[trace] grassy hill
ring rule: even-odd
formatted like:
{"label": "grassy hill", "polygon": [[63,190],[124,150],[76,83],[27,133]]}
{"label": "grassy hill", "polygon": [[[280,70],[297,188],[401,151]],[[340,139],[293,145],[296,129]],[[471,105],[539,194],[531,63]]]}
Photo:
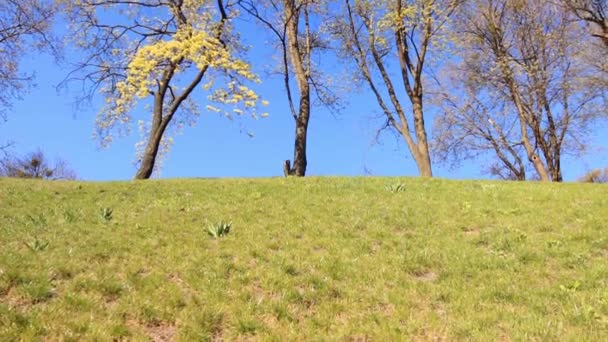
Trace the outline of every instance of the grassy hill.
{"label": "grassy hill", "polygon": [[[145,340],[345,340],[520,340],[525,339],[608,340],[608,186],[585,184],[556,184],[431,180],[396,178],[281,178],[273,179],[178,180],[102,183],[50,182],[0,179],[0,339],[98,340],[124,339]],[[232,221],[231,233],[215,240],[206,233],[208,225],[221,221]]]}

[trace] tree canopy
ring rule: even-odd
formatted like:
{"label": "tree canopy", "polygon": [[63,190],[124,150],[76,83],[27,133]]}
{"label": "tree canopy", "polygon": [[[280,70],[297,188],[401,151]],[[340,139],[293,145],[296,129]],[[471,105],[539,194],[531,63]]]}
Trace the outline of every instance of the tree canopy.
{"label": "tree canopy", "polygon": [[[365,92],[374,103],[385,123],[375,129],[395,132],[415,162],[419,176],[432,177],[435,165],[457,166],[465,160],[479,161],[479,168],[501,179],[563,181],[563,156],[581,156],[589,150],[591,133],[608,118],[608,27],[606,2],[602,0],[267,0],[261,1],[239,0],[6,0],[0,4],[0,116],[31,85],[33,70],[21,70],[20,62],[27,52],[38,53],[46,49],[59,56],[59,45],[54,37],[63,35],[65,47],[78,58],[65,57],[71,67],[63,84],[81,84],[80,102],[100,97],[104,104],[96,109],[95,136],[103,147],[137,129],[141,138],[136,147],[137,180],[151,177],[174,141],[174,136],[195,123],[203,111],[231,118],[243,116],[266,117],[267,94],[259,93],[257,85],[279,73],[283,87],[272,95],[285,99],[285,113],[294,118],[293,159],[285,161],[285,175],[305,176],[308,163],[307,150],[310,123],[318,108],[335,112],[350,99],[341,89]],[[275,66],[250,56],[262,53],[276,57]],[[52,24],[57,17],[68,28],[56,30]],[[250,36],[267,36],[268,46]],[[337,74],[346,74],[350,77],[337,81]],[[331,141],[313,142],[333,147]]]}
{"label": "tree canopy", "polygon": [[[170,127],[178,131],[186,125],[191,124],[200,112],[200,104],[191,97],[197,88],[208,92],[204,107],[207,111],[220,112],[227,116],[240,115],[248,110],[253,116],[260,97],[245,83],[259,82],[259,78],[252,72],[249,63],[238,57],[240,46],[237,36],[232,33],[232,21],[238,13],[231,10],[233,6],[220,0],[117,1],[81,0],[77,1],[66,1],[65,5],[73,28],[72,43],[85,53],[86,57],[72,73],[69,80],[82,80],[91,92],[99,92],[105,99],[106,105],[100,110],[97,121],[97,132],[102,144],[110,144],[116,133],[129,132],[133,123],[137,123],[142,139],[138,152],[139,168],[135,178],[148,178],[153,174],[158,154],[167,151],[173,141],[167,131]],[[150,106],[151,116],[147,119],[136,119],[132,117],[132,111],[141,101]],[[225,105],[221,110],[215,104]]]}

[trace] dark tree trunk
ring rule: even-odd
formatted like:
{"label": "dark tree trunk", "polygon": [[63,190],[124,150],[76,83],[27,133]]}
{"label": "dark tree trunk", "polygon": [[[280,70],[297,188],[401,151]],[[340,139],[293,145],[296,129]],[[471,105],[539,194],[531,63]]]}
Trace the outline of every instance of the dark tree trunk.
{"label": "dark tree trunk", "polygon": [[553,165],[551,167],[551,171],[552,181],[555,182],[563,182],[563,177],[561,167],[561,159],[560,152],[558,149],[555,154],[554,161]]}
{"label": "dark tree trunk", "polygon": [[[299,107],[297,115],[293,113],[296,125],[293,163],[290,165],[289,161],[285,161],[284,168],[286,175],[291,175],[301,177],[305,176],[307,164],[306,152],[307,138],[307,133],[311,107],[310,100],[310,86],[309,82],[310,78],[311,38],[310,34],[307,8],[306,2],[301,5],[297,5],[298,2],[293,0],[283,0],[285,18],[288,18],[285,24],[285,32],[287,39],[288,48],[287,52],[289,55],[299,90],[300,100]],[[300,20],[300,15],[304,13],[304,30],[305,40],[300,41],[298,33]]]}
{"label": "dark tree trunk", "polygon": [[138,170],[135,176],[135,179],[149,179],[153,172],[161,140],[162,134],[151,134],[147,145],[145,150]]}
{"label": "dark tree trunk", "polygon": [[300,103],[299,114],[296,121],[294,152],[293,165],[290,166],[290,162],[286,160],[285,167],[286,175],[291,175],[301,177],[305,176],[307,164],[306,148],[307,144],[307,133],[310,115],[310,94],[309,89],[304,89],[301,93],[301,98]]}
{"label": "dark tree trunk", "polygon": [[161,141],[168,124],[172,117],[172,114],[163,119],[157,124],[153,124],[145,151],[144,152],[138,171],[136,172],[135,179],[149,179],[153,173]]}

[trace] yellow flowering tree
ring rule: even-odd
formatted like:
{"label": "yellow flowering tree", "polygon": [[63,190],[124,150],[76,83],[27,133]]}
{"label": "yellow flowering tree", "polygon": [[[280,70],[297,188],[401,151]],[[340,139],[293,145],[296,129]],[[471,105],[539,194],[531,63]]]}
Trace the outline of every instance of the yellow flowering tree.
{"label": "yellow flowering tree", "polygon": [[138,170],[134,178],[145,179],[150,178],[157,165],[157,159],[173,142],[167,131],[171,128],[178,131],[186,124],[192,123],[200,111],[197,102],[191,98],[197,89],[207,92],[205,109],[229,116],[250,113],[256,118],[256,109],[260,100],[258,96],[246,83],[260,82],[247,62],[238,57],[240,49],[237,36],[231,33],[231,22],[236,14],[230,3],[222,0],[86,0],[64,1],[71,20],[74,42],[86,53],[86,58],[70,76],[69,80],[77,79],[94,86],[85,88],[101,93],[105,100],[105,105],[99,113],[96,124],[97,134],[104,146],[111,143],[113,136],[128,133],[136,120],[133,116],[135,109],[141,105],[152,114],[149,120],[137,120],[143,139],[138,145]]}

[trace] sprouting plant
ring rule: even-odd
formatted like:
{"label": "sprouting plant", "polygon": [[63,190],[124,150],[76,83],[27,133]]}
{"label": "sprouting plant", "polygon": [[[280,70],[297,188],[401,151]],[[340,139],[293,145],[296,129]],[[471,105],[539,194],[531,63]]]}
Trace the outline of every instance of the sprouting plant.
{"label": "sprouting plant", "polygon": [[227,222],[221,221],[220,221],[219,223],[208,225],[207,230],[208,234],[214,238],[218,238],[226,235],[229,234],[230,230],[232,226],[232,222],[225,223]]}
{"label": "sprouting plant", "polygon": [[36,237],[35,237],[33,241],[23,243],[29,248],[29,249],[35,252],[43,251],[44,250],[49,246],[49,242],[47,241],[41,240]]}
{"label": "sprouting plant", "polygon": [[460,204],[462,212],[468,213],[472,208],[472,204],[467,201],[465,201]]}
{"label": "sprouting plant", "polygon": [[64,211],[63,215],[65,222],[70,223],[74,222],[76,220],[76,216],[73,211],[69,210],[65,210],[67,211]]}
{"label": "sprouting plant", "polygon": [[563,245],[562,241],[558,240],[549,240],[551,241],[547,241],[546,244],[548,248],[558,248],[562,246]]}
{"label": "sprouting plant", "polygon": [[42,228],[46,227],[47,223],[47,220],[44,214],[41,213],[37,215],[26,214],[28,215],[26,216],[32,225],[37,228]]}
{"label": "sprouting plant", "polygon": [[577,291],[581,286],[582,285],[580,281],[576,280],[574,283],[567,285],[561,285],[559,286],[560,290],[565,291],[563,292],[573,293]]}
{"label": "sprouting plant", "polygon": [[100,211],[100,217],[102,221],[107,222],[111,221],[112,219],[113,209],[108,207],[104,208],[103,207]]}
{"label": "sprouting plant", "polygon": [[405,184],[401,183],[397,183],[399,184],[391,184],[386,186],[386,190],[387,190],[393,193],[402,192],[406,190],[406,188]]}

